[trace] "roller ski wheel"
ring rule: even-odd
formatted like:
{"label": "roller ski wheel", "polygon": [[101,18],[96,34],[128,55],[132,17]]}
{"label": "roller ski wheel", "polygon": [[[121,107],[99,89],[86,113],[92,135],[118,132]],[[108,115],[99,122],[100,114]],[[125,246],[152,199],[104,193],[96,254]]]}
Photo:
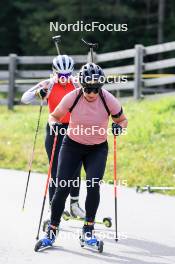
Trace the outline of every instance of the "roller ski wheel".
{"label": "roller ski wheel", "polygon": [[65,221],[72,220],[84,221],[84,218],[81,218],[77,216],[72,216],[68,211],[64,211],[64,212],[62,216]]}
{"label": "roller ski wheel", "polygon": [[62,216],[65,221],[67,221],[71,219],[71,215],[70,214],[68,211],[64,211]]}
{"label": "roller ski wheel", "polygon": [[[48,219],[43,222],[43,227],[42,228],[43,232],[46,232],[46,234],[48,230],[48,226],[50,223],[50,219]],[[71,216],[69,212],[68,211],[64,211],[62,216],[65,221],[67,221],[71,219]]]}
{"label": "roller ski wheel", "polygon": [[38,252],[42,247],[42,241],[40,239],[36,244],[34,250],[36,252]]}
{"label": "roller ski wheel", "polygon": [[54,241],[51,240],[47,238],[42,238],[44,239],[41,239],[37,242],[35,246],[34,251],[37,252],[43,249],[49,248],[53,246]]}
{"label": "roller ski wheel", "polygon": [[80,242],[80,246],[83,248],[86,247],[90,248],[97,249],[99,253],[102,253],[103,252],[103,248],[104,244],[103,241],[99,240],[98,241],[96,237],[94,237],[91,239],[87,241],[88,240],[85,240],[81,235],[79,238]]}
{"label": "roller ski wheel", "polygon": [[43,227],[42,228],[43,232],[46,232],[47,234],[49,223],[50,225],[50,220],[48,219],[43,222]]}
{"label": "roller ski wheel", "polygon": [[98,252],[101,253],[103,252],[103,248],[104,244],[103,241],[98,241],[98,246],[97,244],[98,250]]}
{"label": "roller ski wheel", "polygon": [[112,218],[108,217],[107,217],[103,219],[103,224],[106,225],[104,226],[108,228],[112,227]]}
{"label": "roller ski wheel", "polygon": [[102,253],[103,251],[103,245],[104,245],[103,241],[97,239],[97,238],[94,234],[94,225],[84,225],[81,236],[79,237],[80,241],[80,245],[82,248],[86,246],[86,247],[91,248],[98,250],[99,253]]}
{"label": "roller ski wheel", "polygon": [[79,238],[80,242],[80,246],[83,248],[85,246],[85,242],[82,238],[81,235]]}
{"label": "roller ski wheel", "polygon": [[49,248],[52,247],[55,241],[57,235],[58,229],[59,228],[54,228],[50,226],[50,223],[47,228],[47,231],[43,239],[38,240],[34,248],[34,251],[37,252],[43,249]]}

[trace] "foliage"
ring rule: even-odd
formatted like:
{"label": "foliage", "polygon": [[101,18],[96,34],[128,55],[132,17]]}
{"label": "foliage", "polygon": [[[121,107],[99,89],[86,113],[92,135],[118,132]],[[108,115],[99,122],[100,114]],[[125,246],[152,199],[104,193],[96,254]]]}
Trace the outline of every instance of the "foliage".
{"label": "foliage", "polygon": [[[124,1],[118,0],[95,0],[84,1],[82,0],[50,0],[46,1],[42,0],[35,1],[35,0],[26,1],[22,0],[1,0],[0,5],[2,11],[0,14],[0,22],[1,24],[0,33],[3,39],[0,43],[0,55],[7,55],[10,53],[17,53],[20,55],[42,55],[55,54],[55,48],[51,40],[51,36],[56,35],[61,33],[62,37],[62,53],[75,54],[87,53],[87,49],[81,45],[80,40],[81,36],[93,41],[99,42],[99,48],[97,52],[103,52],[119,50],[128,48],[132,48],[135,44],[140,43],[144,45],[157,44],[158,16],[158,0],[128,0]],[[88,23],[95,21],[106,24],[110,23],[123,24],[128,24],[128,32],[112,32],[104,31],[102,32],[97,30],[93,32],[49,32],[49,22],[70,23],[75,23],[79,20]],[[172,29],[175,23],[175,5],[173,0],[167,0],[165,4],[164,36],[167,37],[163,40],[166,42],[174,39],[174,33]]]}

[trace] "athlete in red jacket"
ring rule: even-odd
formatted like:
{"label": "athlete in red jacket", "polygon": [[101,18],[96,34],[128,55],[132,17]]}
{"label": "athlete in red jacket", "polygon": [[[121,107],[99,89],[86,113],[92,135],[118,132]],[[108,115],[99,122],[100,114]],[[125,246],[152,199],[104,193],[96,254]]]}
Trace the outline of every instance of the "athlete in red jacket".
{"label": "athlete in red jacket", "polygon": [[[43,81],[39,83],[33,87],[23,94],[21,101],[26,104],[33,102],[37,97],[47,100],[48,107],[49,109],[49,113],[52,113],[65,95],[77,88],[77,84],[74,77],[72,75],[74,64],[73,59],[66,55],[59,55],[53,59],[53,62],[52,66],[53,70],[53,77],[49,79]],[[70,113],[67,113],[59,122],[59,124],[55,125],[55,129],[58,134],[57,144],[54,157],[51,174],[52,179],[51,183],[49,187],[49,199],[51,204],[51,202],[55,192],[56,186],[56,177],[57,173],[58,157],[59,153],[62,143],[63,138],[68,126],[70,117]],[[74,179],[77,179],[78,184],[70,186],[70,211],[73,217],[79,217],[84,218],[85,214],[79,205],[79,201],[80,181],[81,183],[80,177],[81,163],[74,175]],[[50,162],[52,150],[54,139],[54,134],[47,122],[46,131],[45,146],[49,161]]]}

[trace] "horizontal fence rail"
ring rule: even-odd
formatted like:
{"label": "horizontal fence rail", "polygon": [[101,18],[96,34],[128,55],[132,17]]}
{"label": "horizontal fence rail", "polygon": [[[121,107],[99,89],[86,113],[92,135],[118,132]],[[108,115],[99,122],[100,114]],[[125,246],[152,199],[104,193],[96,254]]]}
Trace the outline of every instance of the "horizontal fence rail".
{"label": "horizontal fence rail", "polygon": [[112,61],[124,59],[130,58],[134,58],[135,54],[135,49],[129,49],[127,50],[114,52],[99,54],[97,56],[97,61],[99,62],[103,62]]}
{"label": "horizontal fence rail", "polygon": [[144,71],[147,71],[161,69],[170,68],[175,66],[175,58],[173,58],[171,59],[161,60],[159,61],[147,63],[144,64]]}
{"label": "horizontal fence rail", "polygon": [[174,42],[170,42],[156,45],[152,45],[152,46],[145,47],[145,53],[146,55],[150,55],[164,52],[168,52],[174,50],[175,50],[175,40]]}
{"label": "horizontal fence rail", "polygon": [[[135,45],[134,49],[129,49],[120,51],[104,53],[100,54],[94,53],[94,61],[99,64],[113,61],[121,63],[121,60],[130,59],[134,61],[128,65],[104,68],[105,75],[113,80],[114,77],[124,76],[129,79],[125,82],[106,83],[105,87],[108,91],[117,92],[124,91],[128,91],[132,92],[135,99],[139,99],[142,98],[142,93],[156,92],[158,87],[160,87],[160,91],[164,91],[163,86],[175,83],[175,75],[171,74],[159,74],[155,77],[153,73],[146,73],[150,71],[160,70],[175,67],[175,57],[171,58],[159,60],[155,60],[150,62],[145,62],[147,56],[173,51],[175,51],[175,41],[166,43],[144,47],[143,45]],[[0,75],[0,94],[6,94],[6,98],[0,99],[0,104],[7,104],[9,109],[13,109],[13,105],[20,102],[16,102],[16,93],[22,93],[33,86],[40,81],[51,77],[52,71],[50,70],[40,70],[40,68],[47,67],[50,69],[54,56],[18,56],[15,54],[11,54],[5,57],[0,56]],[[71,55],[77,65],[76,68],[80,68],[81,65],[90,61],[90,52],[86,55]],[[35,71],[31,67],[38,67]],[[76,69],[75,74],[78,72]]]}
{"label": "horizontal fence rail", "polygon": [[144,81],[146,87],[149,87],[163,85],[168,84],[175,83],[175,76],[173,77],[163,77],[152,79],[148,79]]}

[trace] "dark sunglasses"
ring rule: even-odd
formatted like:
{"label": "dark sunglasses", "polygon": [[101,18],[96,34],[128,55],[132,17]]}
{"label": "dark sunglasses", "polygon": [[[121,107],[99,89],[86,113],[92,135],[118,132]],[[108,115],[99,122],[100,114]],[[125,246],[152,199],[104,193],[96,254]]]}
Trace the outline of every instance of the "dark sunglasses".
{"label": "dark sunglasses", "polygon": [[87,87],[83,89],[85,93],[89,94],[93,92],[95,94],[99,93],[100,89],[101,88],[93,88]]}
{"label": "dark sunglasses", "polygon": [[57,73],[58,77],[59,78],[63,77],[67,78],[72,74],[70,73],[64,74],[60,73]]}

